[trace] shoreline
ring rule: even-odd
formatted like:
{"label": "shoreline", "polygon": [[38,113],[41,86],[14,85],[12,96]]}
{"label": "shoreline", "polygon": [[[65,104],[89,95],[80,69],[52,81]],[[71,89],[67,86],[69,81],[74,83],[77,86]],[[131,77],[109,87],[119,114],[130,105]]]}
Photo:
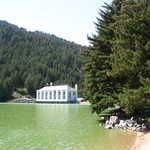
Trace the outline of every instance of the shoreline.
{"label": "shoreline", "polygon": [[131,148],[128,150],[150,150],[150,132],[145,133],[139,132],[135,133],[137,134],[136,137],[135,141]]}
{"label": "shoreline", "polygon": [[[141,132],[136,132],[135,130],[136,135],[133,145],[128,149],[131,150],[150,150],[150,131],[146,132],[147,133]],[[2,102],[4,103],[0,103],[1,104],[40,104],[38,103],[20,103],[6,102]],[[80,102],[82,103],[78,103],[78,105],[91,105],[87,102]]]}
{"label": "shoreline", "polygon": [[18,99],[14,99],[4,102],[0,102],[0,104],[72,104],[85,105],[89,105],[91,104],[87,101],[83,101],[85,102],[78,101],[77,103],[63,102],[38,102],[34,99],[24,98],[20,98]]}
{"label": "shoreline", "polygon": [[34,104],[38,105],[36,104],[41,105],[39,104],[45,105],[43,104],[52,105],[65,105],[63,104],[68,105],[89,105],[87,106],[91,105],[87,103],[21,103],[17,102],[19,103],[15,102],[0,102],[0,104],[31,104],[29,105]]}

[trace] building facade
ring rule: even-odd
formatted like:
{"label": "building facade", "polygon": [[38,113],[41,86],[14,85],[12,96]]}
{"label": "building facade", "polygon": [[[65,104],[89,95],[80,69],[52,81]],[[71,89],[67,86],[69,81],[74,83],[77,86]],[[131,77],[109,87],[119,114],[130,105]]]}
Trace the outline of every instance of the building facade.
{"label": "building facade", "polygon": [[75,85],[75,88],[73,88],[67,85],[59,85],[55,86],[46,86],[36,91],[36,102],[49,102],[56,103],[54,102],[67,103],[77,103],[77,85]]}

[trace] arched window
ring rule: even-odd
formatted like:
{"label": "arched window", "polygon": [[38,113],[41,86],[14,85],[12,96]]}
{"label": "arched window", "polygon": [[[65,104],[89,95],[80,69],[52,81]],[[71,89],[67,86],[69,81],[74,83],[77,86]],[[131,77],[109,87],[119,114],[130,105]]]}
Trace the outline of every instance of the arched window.
{"label": "arched window", "polygon": [[46,90],[45,95],[45,99],[49,98],[48,97],[48,92]]}
{"label": "arched window", "polygon": [[58,99],[60,99],[61,93],[62,92],[58,91]]}
{"label": "arched window", "polygon": [[63,99],[66,99],[66,91],[63,91]]}
{"label": "arched window", "polygon": [[40,93],[42,94],[41,97],[41,99],[44,99],[44,92]]}
{"label": "arched window", "polygon": [[54,91],[54,99],[56,99],[56,91]]}
{"label": "arched window", "polygon": [[38,92],[38,99],[40,99],[40,92]]}
{"label": "arched window", "polygon": [[49,91],[49,99],[52,99],[52,93],[53,92]]}

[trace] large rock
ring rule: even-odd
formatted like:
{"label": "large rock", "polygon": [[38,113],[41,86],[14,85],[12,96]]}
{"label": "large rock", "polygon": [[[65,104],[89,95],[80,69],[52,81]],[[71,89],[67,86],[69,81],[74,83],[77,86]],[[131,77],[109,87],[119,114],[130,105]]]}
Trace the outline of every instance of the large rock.
{"label": "large rock", "polygon": [[105,128],[108,129],[112,129],[113,127],[114,126],[107,124],[109,125],[105,125]]}
{"label": "large rock", "polygon": [[137,119],[135,118],[134,120],[133,116],[131,119],[125,120],[121,120],[116,116],[111,116],[111,117],[106,119],[105,126],[106,129],[118,128],[130,130],[134,131],[138,131],[142,132],[146,131],[150,129],[150,123],[148,119]]}
{"label": "large rock", "polygon": [[116,123],[117,125],[119,122],[118,116],[111,116],[109,120],[110,124],[112,124],[114,127]]}
{"label": "large rock", "polygon": [[120,122],[118,126],[119,128],[123,128],[127,126],[127,125],[126,121],[122,120],[120,120]]}
{"label": "large rock", "polygon": [[128,127],[133,127],[133,126],[137,125],[137,122],[133,120],[126,120],[126,123]]}

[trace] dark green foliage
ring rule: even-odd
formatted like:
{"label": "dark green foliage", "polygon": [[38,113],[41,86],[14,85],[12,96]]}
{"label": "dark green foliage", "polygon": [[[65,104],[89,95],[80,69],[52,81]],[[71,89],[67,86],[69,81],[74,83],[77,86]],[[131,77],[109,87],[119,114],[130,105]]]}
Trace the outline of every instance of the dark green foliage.
{"label": "dark green foliage", "polygon": [[[111,17],[119,10],[112,10],[113,8],[107,5],[105,7],[105,11],[100,11],[100,13],[101,19],[98,19],[98,23],[96,23],[97,32],[98,34],[89,39],[91,42],[92,46],[84,53],[86,57],[85,66],[84,68],[86,73],[85,76],[85,92],[87,99],[89,99],[92,104],[92,106],[93,110],[99,113],[108,107],[112,107],[114,103],[114,99],[112,95],[115,89],[113,81],[109,73],[111,69],[111,65],[110,63],[112,51],[112,40],[114,37],[114,33],[112,29],[111,30],[111,25],[114,21],[115,20]],[[119,4],[117,2],[115,6],[116,8]]]}
{"label": "dark green foliage", "polygon": [[131,89],[125,89],[123,94],[122,92],[119,96],[120,101],[120,105],[122,106],[124,113],[125,111],[127,115],[130,116],[134,115],[135,116],[142,116],[143,114],[148,117],[147,115],[150,115],[148,114],[149,110],[148,110],[150,107],[147,108],[147,107],[149,104],[149,102],[145,100],[145,89],[139,89],[135,90]]}
{"label": "dark green foliage", "polygon": [[0,98],[2,102],[6,101],[11,98],[11,95],[13,91],[13,84],[11,83],[13,83],[11,79],[12,78],[7,78],[4,80],[0,80]]}
{"label": "dark green foliage", "polygon": [[117,106],[117,105],[113,107],[109,107],[102,111],[99,115],[99,117],[103,117],[110,116],[114,114],[114,116],[116,112],[120,110],[120,106]]}
{"label": "dark green foliage", "polygon": [[99,118],[99,122],[103,123],[104,122],[105,122],[106,117],[110,117],[112,115],[116,115],[120,110],[120,106],[116,105],[112,107],[109,107],[105,109],[101,112],[98,114]]}
{"label": "dark green foliage", "polygon": [[114,0],[110,6],[105,5],[105,10],[100,11],[100,18],[96,24],[97,34],[90,38],[89,39],[92,45],[89,49],[85,51],[86,60],[85,65],[85,83],[86,97],[91,101],[93,110],[99,113],[103,111],[109,107],[112,107],[116,104],[120,105],[121,108],[127,116],[137,115],[142,116],[150,113],[149,101],[150,99],[150,57],[150,5],[149,1],[145,0],[133,1],[135,0]]}
{"label": "dark green foliage", "polygon": [[[30,95],[34,95],[36,91],[36,88],[39,86],[36,87],[35,83],[34,85],[34,77],[33,77],[29,75],[26,79],[25,82],[25,87],[28,91]],[[40,80],[39,79],[39,81],[40,81]]]}
{"label": "dark green foliage", "polygon": [[[16,26],[8,23],[4,21],[0,21],[0,71],[1,89],[5,84],[5,80],[9,78],[12,81],[13,89],[21,87],[26,87],[31,95],[35,96],[35,90],[43,86],[47,83],[53,82],[55,84],[68,84],[72,86],[76,83],[80,86],[82,81],[82,74],[81,70],[82,62],[82,58],[80,54],[85,47],[76,44],[57,37],[53,35],[43,33],[38,31],[34,32],[27,32],[25,29],[19,28]],[[1,96],[0,101],[8,98],[5,93],[5,96]],[[5,87],[4,92],[9,91]],[[11,96],[11,90],[9,94]]]}

